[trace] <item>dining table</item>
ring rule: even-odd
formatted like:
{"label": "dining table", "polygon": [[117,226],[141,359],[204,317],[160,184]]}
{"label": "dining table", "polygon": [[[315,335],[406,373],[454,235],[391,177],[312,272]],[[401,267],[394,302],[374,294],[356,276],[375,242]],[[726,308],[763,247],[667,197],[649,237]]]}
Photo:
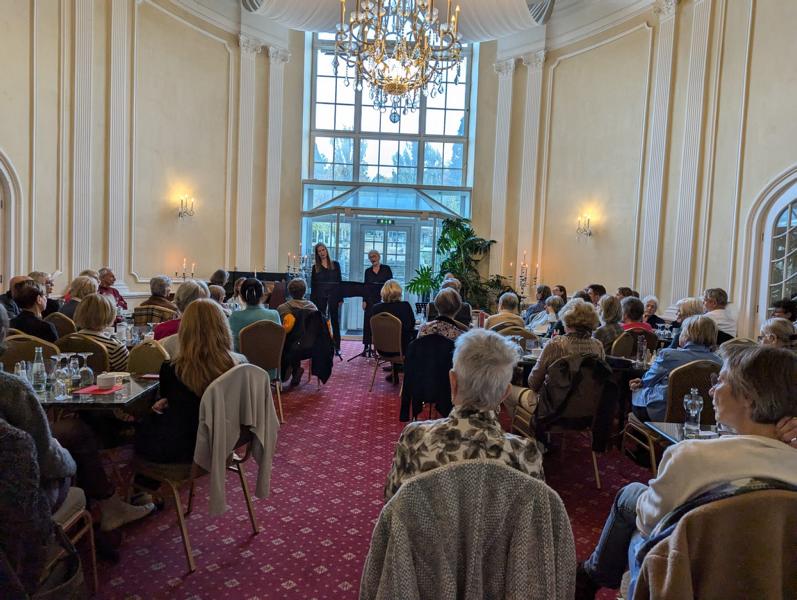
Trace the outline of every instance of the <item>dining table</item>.
{"label": "dining table", "polygon": [[[672,445],[676,444],[688,438],[684,434],[684,427],[682,423],[664,422],[655,422],[647,421],[643,424]],[[691,439],[713,439],[723,435],[734,435],[731,433],[718,433],[715,425],[701,425],[699,436]]]}
{"label": "dining table", "polygon": [[146,413],[158,398],[159,382],[158,377],[145,375],[126,378],[122,383],[117,385],[115,390],[109,393],[80,393],[76,391],[66,397],[57,398],[50,390],[37,393],[37,397],[44,409],[58,409],[74,411],[112,411],[116,409],[120,409],[133,416],[140,416]]}

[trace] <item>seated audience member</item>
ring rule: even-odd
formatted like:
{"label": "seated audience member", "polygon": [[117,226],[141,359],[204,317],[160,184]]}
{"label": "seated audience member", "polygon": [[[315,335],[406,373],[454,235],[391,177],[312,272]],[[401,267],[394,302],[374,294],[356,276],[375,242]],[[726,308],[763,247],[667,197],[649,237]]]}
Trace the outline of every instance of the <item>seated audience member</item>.
{"label": "seated audience member", "polygon": [[[287,291],[290,299],[279,306],[277,310],[284,324],[285,318],[288,314],[295,314],[296,311],[303,310],[317,310],[316,304],[304,298],[307,290],[306,284],[304,280],[299,278],[295,278],[290,281],[287,286]],[[288,329],[286,324],[286,330]]]}
{"label": "seated audience member", "polygon": [[5,309],[9,319],[13,319],[19,315],[20,309],[13,298],[13,291],[16,285],[25,281],[29,281],[31,278],[27,276],[16,276],[9,279],[8,286],[8,291],[0,296],[0,303]]}
{"label": "seated audience member", "polygon": [[372,316],[382,313],[388,313],[398,318],[402,324],[402,352],[406,355],[407,345],[416,338],[415,323],[415,315],[412,307],[409,302],[402,300],[403,291],[398,281],[394,279],[390,279],[384,283],[380,292],[381,302],[376,303],[372,309]]}
{"label": "seated audience member", "polygon": [[672,324],[672,333],[673,339],[670,348],[679,348],[679,338],[681,325],[684,320],[689,317],[704,314],[703,303],[702,298],[682,298],[676,304],[676,317]]}
{"label": "seated audience member", "polygon": [[545,302],[545,311],[537,314],[526,327],[538,335],[544,335],[551,336],[559,319],[558,315],[565,304],[561,296],[551,295]]}
{"label": "seated audience member", "polygon": [[221,306],[224,313],[228,317],[232,314],[232,310],[226,306],[224,301],[226,293],[223,287],[218,285],[210,285],[209,290],[210,298],[216,302]]}
{"label": "seated audience member", "polygon": [[227,283],[229,279],[229,274],[226,270],[222,269],[217,269],[211,276],[209,282],[209,286],[215,285],[223,288]]}
{"label": "seated audience member", "polygon": [[603,285],[599,284],[590,284],[585,290],[588,296],[589,301],[596,307],[601,297],[607,293],[606,289]]}
{"label": "seated audience member", "polygon": [[616,292],[615,296],[618,300],[622,301],[623,298],[628,297],[633,297],[634,295],[632,288],[627,287],[619,287]]}
{"label": "seated audience member", "polygon": [[637,298],[631,296],[625,298],[621,301],[622,317],[622,326],[625,331],[632,329],[643,329],[652,333],[653,329],[649,323],[642,321],[644,313],[644,304]]}
{"label": "seated audience member", "polygon": [[580,299],[586,302],[590,302],[591,304],[591,297],[589,293],[587,291],[583,290],[579,290],[571,297],[571,301],[573,299]]}
{"label": "seated audience member", "polygon": [[[471,305],[463,300],[461,294],[461,282],[455,278],[446,278],[440,286],[440,290],[447,289],[454,289],[460,297],[461,302],[461,306],[454,318],[456,321],[470,328],[472,317],[472,310]],[[427,306],[427,318],[431,320],[437,316],[437,310],[433,302]]]}
{"label": "seated audience member", "polygon": [[554,337],[545,345],[540,356],[529,375],[528,382],[529,386],[533,391],[538,393],[544,384],[547,373],[548,367],[559,358],[575,354],[589,354],[604,359],[605,355],[603,344],[591,336],[599,323],[597,312],[592,304],[579,300],[572,300],[559,312],[564,328],[565,334]]}
{"label": "seated audience member", "polygon": [[50,298],[54,288],[54,283],[50,274],[40,271],[34,271],[28,274],[31,279],[43,287],[47,301],[46,309],[42,311],[42,318],[49,316],[51,314],[59,311],[61,304],[58,299]]}
{"label": "seated audience member", "polygon": [[611,354],[612,346],[614,342],[623,332],[623,328],[620,323],[622,319],[622,312],[621,303],[616,296],[604,295],[599,302],[599,316],[601,324],[594,332],[593,337],[602,343],[606,354]]}
{"label": "seated audience member", "polygon": [[[115,487],[107,477],[99,454],[96,440],[90,428],[80,419],[61,419],[50,426],[39,401],[29,383],[11,374],[0,371],[0,418],[31,435],[35,443],[39,468],[40,486],[48,500],[53,513],[59,508],[73,482],[83,489],[88,499],[98,501],[102,514],[100,524],[102,531],[115,529],[126,523],[142,518],[154,510],[154,505],[134,506],[125,503],[116,493]],[[2,344],[9,324],[4,308],[0,307],[0,355],[4,349]]]}
{"label": "seated audience member", "polygon": [[42,319],[42,315],[47,303],[46,293],[41,285],[32,280],[27,280],[16,284],[14,291],[14,300],[21,311],[19,315],[10,321],[10,327],[25,333],[49,342],[55,342],[58,338],[58,333],[54,325]]}
{"label": "seated audience member", "polygon": [[[498,298],[498,313],[487,318],[484,327],[487,329],[500,329],[511,326],[524,327],[525,323],[522,317],[518,314],[519,302],[517,295],[511,292],[505,292]],[[545,298],[550,297],[550,294]],[[544,305],[542,310],[544,311]]]}
{"label": "seated audience member", "polygon": [[[232,313],[229,318],[230,327],[232,334],[234,351],[238,351],[239,345],[239,335],[241,330],[248,325],[263,320],[268,320],[281,325],[281,321],[278,311],[263,306],[264,292],[264,286],[260,281],[254,278],[248,278],[241,287],[241,294],[246,304],[243,310]],[[270,374],[272,378],[276,375]]]}
{"label": "seated audience member", "polygon": [[[779,422],[797,412],[797,395],[794,390],[797,379],[797,357],[792,352],[770,347],[737,347],[725,356],[718,383],[710,391],[718,420],[734,428],[740,435],[704,440],[686,440],[666,448],[656,477],[647,485],[635,482],[624,486],[617,495],[597,546],[589,559],[578,566],[576,600],[592,599],[599,587],[618,588],[625,569],[631,568],[632,588],[626,597],[633,597],[633,587],[638,574],[635,564],[628,565],[628,561],[663,517],[692,498],[722,484],[746,478],[768,478],[797,486],[797,452],[778,439]],[[703,590],[701,597],[713,597],[712,590]]]}
{"label": "seated audience member", "polygon": [[106,333],[106,329],[113,325],[116,317],[116,310],[109,297],[98,294],[92,294],[83,299],[75,312],[75,324],[80,334],[89,337],[103,345],[108,352],[110,371],[126,371],[129,352],[126,346]]}
{"label": "seated audience member", "polygon": [[[523,317],[524,319],[524,323],[529,323],[535,315],[545,310],[545,301],[552,295],[552,291],[550,287],[546,285],[538,285],[536,288],[536,302],[528,307],[525,312]],[[489,326],[485,325],[485,328],[490,328]]]}
{"label": "seated audience member", "polygon": [[783,299],[773,303],[772,307],[773,309],[772,318],[785,318],[792,322],[797,321],[797,302],[787,299]]}
{"label": "seated audience member", "polygon": [[762,345],[769,345],[794,350],[797,345],[797,332],[794,325],[790,320],[783,318],[770,318],[762,324],[760,331]]}
{"label": "seated audience member", "polygon": [[[184,313],[190,303],[198,299],[209,297],[209,291],[206,284],[202,281],[196,280],[188,280],[180,284],[175,295],[175,303],[178,309],[178,314]],[[180,325],[180,318],[157,324],[154,328],[154,340],[160,340],[173,335],[178,332]]]}
{"label": "seated audience member", "polygon": [[566,287],[560,284],[552,287],[552,295],[560,297],[563,301],[563,305],[567,303],[568,299]]}
{"label": "seated audience member", "polygon": [[234,282],[233,293],[228,302],[233,310],[239,310],[246,304],[241,296],[240,289],[243,284],[247,278],[245,277],[240,277]]}
{"label": "seated audience member", "polygon": [[457,339],[450,373],[451,389],[454,407],[449,416],[440,420],[414,422],[407,425],[399,438],[385,488],[385,500],[389,500],[406,480],[420,473],[457,461],[480,458],[498,460],[530,476],[543,479],[542,458],[535,440],[503,432],[497,416],[500,405],[510,392],[512,375],[517,358],[514,344],[498,334],[485,329],[473,329]]}
{"label": "seated audience member", "polygon": [[199,406],[202,395],[212,381],[238,364],[247,362],[245,357],[232,351],[232,337],[228,321],[220,307],[216,302],[207,298],[199,298],[185,309],[178,335],[180,348],[179,354],[161,366],[160,375],[160,399],[152,406],[152,410],[136,428],[135,453],[148,460],[165,463],[192,463],[199,421]]}
{"label": "seated audience member", "polygon": [[431,334],[438,334],[453,340],[455,340],[467,330],[467,327],[455,320],[454,318],[461,309],[462,302],[458,292],[454,289],[450,288],[445,288],[438,292],[434,300],[434,304],[436,317],[428,321],[421,326],[418,333],[418,337]]}
{"label": "seated audience member", "polygon": [[632,392],[632,411],[643,421],[663,421],[666,414],[666,397],[669,375],[672,370],[695,360],[706,360],[721,364],[721,358],[712,350],[716,346],[717,330],[715,323],[706,316],[693,316],[684,320],[679,337],[679,349],[666,348],[661,350],[652,364],[641,379],[634,379],[629,382]]}
{"label": "seated audience member", "polygon": [[96,294],[98,289],[98,283],[96,279],[88,276],[77,276],[71,283],[68,292],[70,297],[61,307],[59,312],[74,320],[74,314],[80,302],[86,297],[92,294]]}
{"label": "seated audience member", "polygon": [[125,310],[127,310],[128,306],[126,301],[120,293],[113,286],[116,280],[115,274],[113,272],[109,267],[103,267],[98,271],[99,279],[98,293],[112,298],[115,308]]}
{"label": "seated audience member", "polygon": [[705,291],[703,298],[703,303],[706,315],[710,318],[715,321],[719,330],[728,336],[735,337],[737,328],[736,321],[730,314],[727,308],[728,300],[727,292],[720,288],[710,288]]}
{"label": "seated audience member", "polygon": [[643,299],[644,307],[643,321],[649,324],[652,328],[656,329],[660,325],[665,325],[665,320],[658,316],[656,313],[658,311],[659,303],[658,299],[652,295],[648,295]]}
{"label": "seated audience member", "polygon": [[171,292],[171,286],[172,282],[171,278],[165,275],[158,275],[150,279],[150,285],[151,295],[139,305],[143,307],[150,306],[154,306],[178,312],[178,308],[176,304],[169,299]]}
{"label": "seated audience member", "polygon": [[[98,272],[90,269],[86,269],[79,273],[78,277],[89,277],[93,279],[98,287],[99,285],[99,277]],[[70,282],[70,286],[66,289],[62,298],[63,303],[67,303],[71,298],[70,290],[72,282]],[[96,289],[95,292],[91,292],[96,294]]]}

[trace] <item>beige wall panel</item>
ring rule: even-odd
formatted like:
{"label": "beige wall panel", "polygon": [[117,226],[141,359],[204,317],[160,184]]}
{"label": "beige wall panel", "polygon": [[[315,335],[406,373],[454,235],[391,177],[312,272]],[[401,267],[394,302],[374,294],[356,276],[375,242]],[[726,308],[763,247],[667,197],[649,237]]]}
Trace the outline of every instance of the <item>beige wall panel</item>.
{"label": "beige wall panel", "polygon": [[[565,284],[568,288],[578,289],[592,280],[602,280],[609,286],[627,284],[634,268],[634,248],[644,125],[650,50],[650,31],[643,27],[602,45],[563,60],[549,72],[548,85],[552,87],[548,157],[542,266],[545,282]],[[580,214],[590,214],[595,235],[590,240],[578,242],[575,229]]]}
{"label": "beige wall panel", "polygon": [[[474,163],[471,167],[474,175],[471,216],[474,228],[479,236],[489,237],[490,228],[496,119],[498,78],[493,67],[496,61],[497,44],[493,42],[481,43],[479,61],[477,101],[476,130]],[[489,261],[485,260],[481,262],[486,265]]]}
{"label": "beige wall panel", "polygon": [[262,269],[264,265],[258,263],[262,260],[262,249],[265,243],[264,236],[266,181],[266,174],[268,123],[268,97],[269,63],[268,52],[266,48],[256,56],[255,91],[255,114],[254,121],[255,125],[252,200],[252,220],[251,224],[252,232],[252,265],[237,265],[241,269]]}
{"label": "beige wall panel", "polygon": [[108,99],[110,87],[109,73],[110,65],[110,3],[102,2],[94,2],[93,70],[92,75],[92,112],[93,122],[92,145],[92,179],[91,264],[98,267],[105,264],[107,253],[107,204],[108,200],[107,173],[107,162],[109,134],[108,129]]}
{"label": "beige wall panel", "polygon": [[51,272],[63,266],[58,262],[58,179],[59,85],[60,44],[59,39],[60,17],[55,3],[44,2],[45,10],[37,10],[35,43],[36,59],[36,97],[35,174],[34,187],[35,191],[33,229],[33,251],[32,264],[36,269]]}
{"label": "beige wall panel", "polygon": [[302,199],[301,170],[303,100],[304,66],[304,36],[303,32],[291,31],[290,36],[290,48],[291,58],[284,68],[283,149],[280,212],[279,265],[287,264],[287,253],[299,254]]}
{"label": "beige wall panel", "polygon": [[518,123],[510,128],[510,138],[506,218],[504,256],[501,273],[513,280],[513,288],[517,283],[518,266],[515,262],[517,253],[518,231],[517,226],[519,215],[520,187],[522,174],[523,151],[524,114],[528,69],[519,61],[514,73],[512,102],[511,123]]}
{"label": "beige wall panel", "polygon": [[[223,42],[196,29],[145,3],[138,8],[134,58],[133,173],[134,189],[132,213],[132,269],[139,277],[146,278],[161,272],[172,274],[181,269],[183,257],[197,264],[197,277],[206,277],[225,262],[226,199],[229,191],[228,177],[232,177],[229,164],[230,86],[235,84],[230,62],[230,50]],[[196,216],[177,220],[178,198],[183,193],[196,198]]]}

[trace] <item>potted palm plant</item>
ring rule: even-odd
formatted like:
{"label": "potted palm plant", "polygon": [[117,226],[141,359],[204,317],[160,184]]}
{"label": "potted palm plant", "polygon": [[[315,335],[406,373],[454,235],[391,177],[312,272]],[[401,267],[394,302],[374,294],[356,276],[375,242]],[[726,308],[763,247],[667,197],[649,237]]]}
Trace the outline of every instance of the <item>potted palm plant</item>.
{"label": "potted palm plant", "polygon": [[432,295],[437,289],[440,284],[440,274],[435,275],[431,266],[422,266],[415,270],[415,275],[412,279],[408,281],[405,287],[407,291],[418,296],[421,303],[428,303]]}

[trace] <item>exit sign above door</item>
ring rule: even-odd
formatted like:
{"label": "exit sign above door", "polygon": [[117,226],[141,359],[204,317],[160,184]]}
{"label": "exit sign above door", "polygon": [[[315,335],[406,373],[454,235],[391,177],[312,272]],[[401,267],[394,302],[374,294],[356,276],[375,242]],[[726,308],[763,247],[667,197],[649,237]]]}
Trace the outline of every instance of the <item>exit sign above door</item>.
{"label": "exit sign above door", "polygon": [[384,218],[381,218],[377,219],[377,224],[382,225],[394,225],[395,223],[395,219]]}

